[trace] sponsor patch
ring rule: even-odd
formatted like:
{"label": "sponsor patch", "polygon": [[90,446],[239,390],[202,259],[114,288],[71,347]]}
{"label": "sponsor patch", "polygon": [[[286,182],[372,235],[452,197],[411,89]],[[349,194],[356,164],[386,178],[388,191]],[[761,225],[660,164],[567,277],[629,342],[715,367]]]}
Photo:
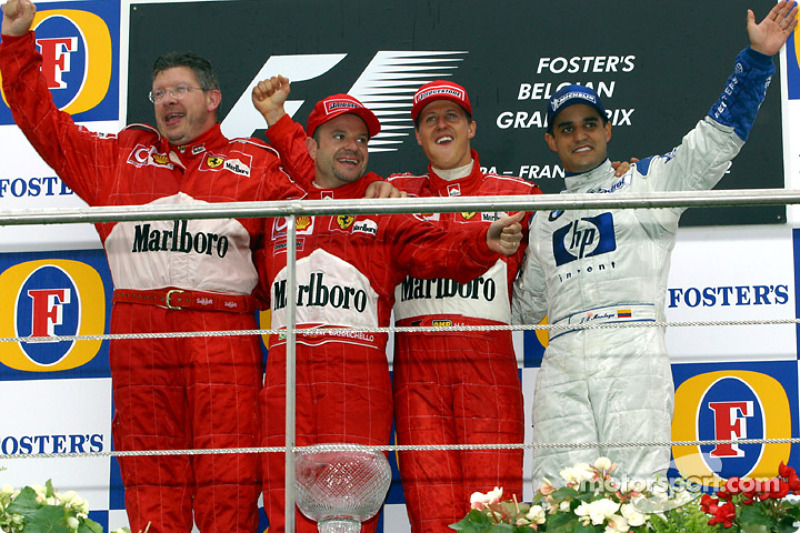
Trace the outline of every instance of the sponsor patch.
{"label": "sponsor patch", "polygon": [[246,177],[250,177],[251,170],[249,165],[240,159],[229,159],[224,162],[225,169],[238,175]]}
{"label": "sponsor patch", "polygon": [[354,224],[352,230],[353,233],[366,233],[374,236],[377,235],[378,226],[376,222],[372,220],[363,220]]}
{"label": "sponsor patch", "polygon": [[353,216],[349,215],[338,215],[335,220],[339,228],[344,230],[348,228],[353,225],[354,220],[355,220]]}
{"label": "sponsor patch", "polygon": [[222,158],[217,156],[209,156],[206,162],[208,167],[214,169],[218,168],[223,165],[223,163],[226,161]]}
{"label": "sponsor patch", "polygon": [[313,221],[312,217],[308,216],[301,216],[296,218],[295,224],[297,231],[302,231],[307,230],[311,226]]}
{"label": "sponsor patch", "polygon": [[146,166],[153,166],[172,169],[174,165],[169,161],[168,154],[163,154],[158,152],[156,147],[143,144],[137,144],[131,151],[126,162],[138,168]]}

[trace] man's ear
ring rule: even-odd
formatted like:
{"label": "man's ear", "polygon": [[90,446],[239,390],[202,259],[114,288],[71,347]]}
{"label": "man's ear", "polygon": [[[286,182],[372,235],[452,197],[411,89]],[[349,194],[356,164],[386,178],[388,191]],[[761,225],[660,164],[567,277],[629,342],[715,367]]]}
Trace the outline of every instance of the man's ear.
{"label": "man's ear", "polygon": [[308,153],[312,160],[316,161],[316,157],[318,146],[316,140],[312,137],[306,137],[306,146]]}
{"label": "man's ear", "polygon": [[557,146],[556,148],[555,138],[552,134],[548,133],[545,133],[544,136],[546,142],[548,146],[553,152],[557,152]]}
{"label": "man's ear", "polygon": [[221,103],[221,91],[213,89],[208,91],[207,92],[207,103],[208,101],[207,107],[209,111],[216,111]]}

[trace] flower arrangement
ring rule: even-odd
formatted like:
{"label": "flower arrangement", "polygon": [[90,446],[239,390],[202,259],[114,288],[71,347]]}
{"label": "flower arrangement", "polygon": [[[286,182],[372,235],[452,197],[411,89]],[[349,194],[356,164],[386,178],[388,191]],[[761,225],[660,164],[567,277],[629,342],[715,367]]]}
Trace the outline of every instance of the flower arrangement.
{"label": "flower arrangement", "polygon": [[461,521],[449,527],[464,533],[529,533],[533,531],[553,533],[569,532],[586,533],[592,532],[613,533],[635,532],[684,533],[737,532],[750,533],[793,533],[798,530],[794,524],[800,520],[800,503],[786,498],[789,494],[800,495],[800,479],[793,469],[781,463],[778,476],[766,481],[729,479],[724,488],[713,495],[700,495],[699,486],[680,480],[671,484],[635,482],[622,483],[611,476],[616,467],[608,458],[600,458],[592,466],[584,463],[560,471],[566,486],[558,488],[547,480],[530,503],[519,503],[515,497],[504,501],[501,487],[487,493],[474,493],[471,498],[471,510]]}
{"label": "flower arrangement", "polygon": [[607,458],[601,457],[592,465],[584,463],[562,470],[560,474],[566,485],[562,487],[556,487],[547,479],[530,504],[517,502],[516,497],[511,501],[502,501],[502,489],[498,488],[486,494],[474,493],[471,499],[471,510],[464,519],[449,527],[465,533],[498,533],[502,532],[528,533],[532,530],[552,532],[642,532],[652,530],[650,520],[654,512],[663,512],[687,503],[696,497],[697,493],[687,490],[677,490],[670,494],[659,486],[649,490],[644,482],[621,483],[610,475],[618,467]]}
{"label": "flower arrangement", "polygon": [[88,517],[88,502],[73,491],[69,491],[63,494],[55,491],[50,480],[45,486],[35,485],[16,490],[6,485],[0,491],[0,531],[7,533],[45,532],[60,533],[102,533],[102,526]]}
{"label": "flower arrangement", "polygon": [[789,494],[800,495],[800,479],[794,469],[781,462],[778,471],[778,475],[765,481],[732,477],[727,480],[723,489],[718,491],[714,496],[706,494],[701,498],[701,507],[704,512],[712,516],[708,524],[719,524],[726,529],[731,528],[735,531],[749,532],[794,533],[798,529],[794,524],[800,521],[800,503],[786,498]]}

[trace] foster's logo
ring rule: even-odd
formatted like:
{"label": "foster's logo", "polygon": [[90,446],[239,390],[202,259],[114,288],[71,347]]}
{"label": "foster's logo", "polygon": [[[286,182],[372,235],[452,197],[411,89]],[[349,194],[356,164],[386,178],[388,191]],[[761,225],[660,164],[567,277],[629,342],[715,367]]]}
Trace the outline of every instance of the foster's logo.
{"label": "foster's logo", "polygon": [[[91,11],[71,9],[45,9],[36,13],[33,24],[36,35],[36,45],[42,56],[42,71],[57,106],[75,117],[76,121],[116,120],[118,116],[118,92],[116,79],[118,67],[115,63],[118,40],[117,30],[119,13],[114,11],[112,2],[84,2]],[[0,124],[12,124],[13,120],[6,104],[0,107]],[[110,28],[114,28],[115,34],[111,34]],[[2,99],[7,103],[5,94]]]}
{"label": "foster's logo", "polygon": [[791,444],[738,443],[734,441],[753,439],[791,439],[791,411],[787,394],[781,383],[771,376],[760,372],[737,370],[727,370],[696,375],[682,383],[676,392],[675,412],[672,428],[673,441],[732,441],[699,446],[677,446],[673,448],[675,464],[681,475],[702,481],[705,486],[721,486],[728,477],[770,477],[780,462],[788,463]]}
{"label": "foster's logo", "polygon": [[8,296],[0,299],[0,336],[26,338],[32,342],[5,343],[5,348],[0,353],[0,361],[7,366],[18,370],[36,372],[47,372],[71,369],[88,363],[99,351],[102,340],[60,341],[54,337],[81,335],[102,335],[105,322],[105,291],[99,274],[90,266],[84,263],[68,260],[41,260],[17,264],[0,274],[0,285]]}

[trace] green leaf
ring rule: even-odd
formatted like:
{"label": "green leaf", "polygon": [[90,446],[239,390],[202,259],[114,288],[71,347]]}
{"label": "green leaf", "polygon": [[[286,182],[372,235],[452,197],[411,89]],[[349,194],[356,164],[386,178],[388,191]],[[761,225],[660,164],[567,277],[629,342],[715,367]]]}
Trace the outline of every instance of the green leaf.
{"label": "green leaf", "polygon": [[52,480],[47,480],[46,485],[46,490],[45,495],[48,499],[55,496],[55,490],[52,484]]}
{"label": "green leaf", "polygon": [[86,518],[81,521],[77,533],[103,533],[103,529],[102,525],[90,519]]}
{"label": "green leaf", "polygon": [[16,499],[8,505],[8,512],[27,516],[35,512],[40,506],[36,501],[36,492],[30,487],[25,487],[20,492]]}
{"label": "green leaf", "polygon": [[[745,527],[769,526],[771,521],[762,506],[755,504],[742,506],[739,516],[739,522],[743,532],[745,531]],[[753,529],[748,531],[757,531],[759,530]]]}
{"label": "green leaf", "polygon": [[549,533],[570,533],[577,530],[580,525],[577,515],[569,513],[558,513],[551,515],[547,515],[546,530]]}
{"label": "green leaf", "polygon": [[64,520],[64,508],[60,506],[44,505],[39,508],[36,512],[31,514],[26,518],[24,529],[25,533],[69,533],[69,528],[62,524]]}

